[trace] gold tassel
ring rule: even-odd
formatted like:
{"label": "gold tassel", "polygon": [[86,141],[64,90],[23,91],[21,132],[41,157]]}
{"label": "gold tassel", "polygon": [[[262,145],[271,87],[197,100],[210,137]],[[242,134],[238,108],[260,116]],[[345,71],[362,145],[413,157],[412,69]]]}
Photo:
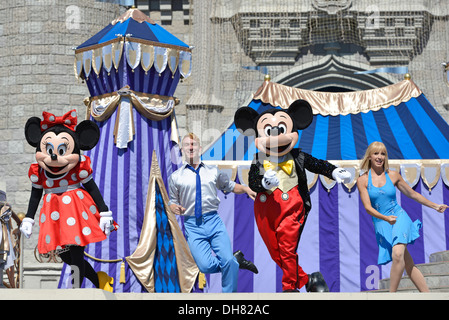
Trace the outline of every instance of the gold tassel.
{"label": "gold tassel", "polygon": [[120,278],[119,282],[123,284],[126,283],[125,268],[125,263],[126,262],[122,261],[120,269]]}
{"label": "gold tassel", "polygon": [[198,278],[198,285],[199,289],[203,289],[205,287],[206,283],[206,278],[204,273],[200,272],[199,271]]}

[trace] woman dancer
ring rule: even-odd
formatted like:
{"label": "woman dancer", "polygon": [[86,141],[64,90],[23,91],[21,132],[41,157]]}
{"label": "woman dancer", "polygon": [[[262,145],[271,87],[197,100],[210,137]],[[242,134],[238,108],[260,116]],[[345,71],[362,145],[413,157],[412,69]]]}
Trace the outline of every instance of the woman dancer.
{"label": "woman dancer", "polygon": [[409,277],[420,292],[428,292],[429,289],[422,274],[419,269],[415,267],[413,260],[407,249],[407,244],[412,244],[419,236],[419,231],[422,223],[418,220],[412,221],[408,215],[396,201],[396,187],[408,197],[443,214],[448,205],[436,204],[413,190],[403,179],[399,173],[389,170],[387,150],[384,144],[380,142],[374,142],[369,145],[361,162],[361,169],[367,171],[357,179],[357,185],[362,202],[366,210],[372,217],[379,249],[378,264],[385,264],[392,261],[389,292],[396,292],[404,270],[404,267]]}

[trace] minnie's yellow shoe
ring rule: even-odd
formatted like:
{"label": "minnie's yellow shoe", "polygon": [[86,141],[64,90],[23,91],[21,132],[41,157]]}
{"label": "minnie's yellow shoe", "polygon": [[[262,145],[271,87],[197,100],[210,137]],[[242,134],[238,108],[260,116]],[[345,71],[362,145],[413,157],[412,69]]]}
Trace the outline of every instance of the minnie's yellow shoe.
{"label": "minnie's yellow shoe", "polygon": [[101,271],[97,272],[97,273],[99,281],[99,289],[105,290],[106,291],[113,292],[113,288],[114,278],[110,277],[106,272]]}

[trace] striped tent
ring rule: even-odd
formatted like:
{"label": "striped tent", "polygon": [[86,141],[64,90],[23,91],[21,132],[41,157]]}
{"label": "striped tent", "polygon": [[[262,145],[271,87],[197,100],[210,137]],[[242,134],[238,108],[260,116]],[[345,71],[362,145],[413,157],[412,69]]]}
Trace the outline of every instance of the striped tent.
{"label": "striped tent", "polygon": [[[368,145],[373,141],[383,141],[388,148],[391,169],[400,172],[408,184],[428,198],[437,203],[449,203],[449,126],[434,109],[418,87],[409,79],[393,85],[368,91],[338,93],[316,92],[288,87],[267,81],[257,90],[248,106],[260,112],[268,108],[287,108],[295,99],[304,99],[310,102],[314,111],[313,123],[300,133],[298,147],[318,158],[326,159],[351,171],[356,178],[359,174],[358,163]],[[340,185],[324,177],[308,173],[308,178],[312,206],[298,249],[299,261],[304,270],[309,273],[321,270],[332,292],[353,292],[377,289],[379,280],[389,276],[390,264],[383,266],[377,265],[378,251],[371,217],[366,212],[361,202],[355,185],[356,179],[345,185]],[[241,249],[247,258],[255,262],[260,272],[256,275],[240,270],[238,289],[243,292],[281,292],[281,271],[271,259],[255,225],[252,200],[245,195],[226,194],[220,193],[221,202],[219,212],[227,227],[235,250]],[[204,161],[217,165],[236,181],[247,184],[249,168],[255,152],[254,138],[241,135],[232,123],[226,131],[217,137],[205,150],[202,156]],[[421,236],[409,249],[416,263],[428,262],[430,253],[449,249],[449,217],[419,204],[397,192],[398,201],[414,220],[419,218],[423,223]],[[220,275],[209,275],[208,290],[215,293],[220,290]]]}
{"label": "striped tent", "polygon": [[[165,186],[171,173],[178,168],[181,158],[175,142],[177,138],[174,114],[175,99],[173,95],[180,79],[189,77],[191,69],[191,55],[189,46],[181,41],[158,25],[138,9],[131,8],[75,50],[75,73],[78,78],[84,79],[91,96],[84,101],[87,107],[87,117],[96,122],[100,130],[100,139],[95,148],[85,153],[92,159],[93,176],[115,220],[121,227],[106,240],[86,246],[85,253],[96,271],[104,271],[114,278],[114,292],[190,292],[198,272],[183,237],[179,237],[180,226],[172,223],[173,218],[166,209],[167,201]],[[70,266],[64,265],[58,288],[70,287]],[[154,182],[155,174],[152,163],[157,163],[159,178]],[[92,287],[91,281],[84,281],[84,287]],[[183,276],[187,270],[189,277]]]}
{"label": "striped tent", "polygon": [[[310,102],[314,112],[313,122],[309,127],[301,131],[297,147],[317,158],[333,160],[353,160],[362,158],[368,145],[373,141],[382,141],[386,145],[391,159],[449,159],[449,134],[448,125],[426,98],[419,88],[410,80],[405,80],[397,84],[381,88],[357,92],[336,93],[320,92],[292,88],[267,81],[257,91],[249,106],[260,113],[269,108],[287,108],[296,99],[304,99]],[[203,160],[251,160],[255,151],[254,138],[241,135],[236,129],[234,123],[203,153]]]}

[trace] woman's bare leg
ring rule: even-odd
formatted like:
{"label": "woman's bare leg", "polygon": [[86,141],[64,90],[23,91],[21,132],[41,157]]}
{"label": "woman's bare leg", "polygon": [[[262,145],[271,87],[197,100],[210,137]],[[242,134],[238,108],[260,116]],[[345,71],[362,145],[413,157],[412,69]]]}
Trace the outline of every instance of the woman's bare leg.
{"label": "woman's bare leg", "polygon": [[390,273],[390,287],[389,292],[396,292],[403,274],[405,266],[405,254],[406,244],[398,244],[393,247],[392,252],[392,265]]}
{"label": "woman's bare leg", "polygon": [[412,258],[410,254],[406,248],[405,250],[404,256],[405,262],[405,268],[408,275],[414,284],[420,292],[429,292],[429,289],[427,285],[424,277],[419,269],[415,266]]}

